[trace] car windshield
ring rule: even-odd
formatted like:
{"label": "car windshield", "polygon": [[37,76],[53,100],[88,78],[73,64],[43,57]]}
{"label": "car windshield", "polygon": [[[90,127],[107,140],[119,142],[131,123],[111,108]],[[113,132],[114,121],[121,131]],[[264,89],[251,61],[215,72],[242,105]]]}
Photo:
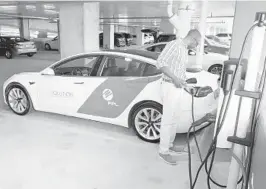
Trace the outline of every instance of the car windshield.
{"label": "car windshield", "polygon": [[123,35],[118,33],[116,33],[115,36],[119,38],[123,38]]}

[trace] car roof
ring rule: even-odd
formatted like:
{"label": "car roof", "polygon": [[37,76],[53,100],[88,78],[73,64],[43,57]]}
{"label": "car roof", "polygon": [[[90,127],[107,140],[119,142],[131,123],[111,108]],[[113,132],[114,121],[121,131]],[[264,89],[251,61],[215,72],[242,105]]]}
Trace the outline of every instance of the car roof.
{"label": "car roof", "polygon": [[108,52],[112,52],[123,53],[135,55],[140,56],[147,58],[154,59],[152,60],[157,60],[158,56],[158,54],[153,52],[140,50],[136,49],[126,49],[124,50],[104,50],[102,51]]}

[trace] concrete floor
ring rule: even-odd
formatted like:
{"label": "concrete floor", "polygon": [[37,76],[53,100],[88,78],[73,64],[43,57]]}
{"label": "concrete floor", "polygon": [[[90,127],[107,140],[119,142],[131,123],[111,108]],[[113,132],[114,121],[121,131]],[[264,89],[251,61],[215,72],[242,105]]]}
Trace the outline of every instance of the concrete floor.
{"label": "concrete floor", "polygon": [[[3,102],[3,98],[0,97],[0,189],[57,189],[59,188],[70,189],[76,188],[83,189],[157,189],[169,188],[188,189],[188,167],[186,158],[182,157],[177,166],[171,166],[166,164],[158,158],[157,149],[157,144],[152,144],[144,142],[137,138],[132,130],[111,125],[86,120],[34,111],[28,115],[24,116],[18,116],[12,113]],[[39,71],[60,58],[58,53],[54,51],[52,52],[41,52],[31,58],[24,56],[20,56],[10,60],[0,57],[0,86],[9,77],[15,73],[26,71]],[[228,170],[228,161],[217,163],[218,171],[214,174],[225,183]],[[184,135],[177,135],[176,144],[182,146],[185,142]],[[206,187],[204,174],[199,180],[199,186],[195,188],[204,188]],[[200,162],[195,159],[193,170],[195,171]],[[2,87],[0,87],[0,94],[2,94]]]}

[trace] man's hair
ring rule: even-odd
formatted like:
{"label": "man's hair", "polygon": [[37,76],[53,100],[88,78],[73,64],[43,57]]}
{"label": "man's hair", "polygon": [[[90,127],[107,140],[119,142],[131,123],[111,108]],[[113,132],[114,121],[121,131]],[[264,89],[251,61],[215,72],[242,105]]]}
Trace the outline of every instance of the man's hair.
{"label": "man's hair", "polygon": [[187,37],[192,37],[198,40],[202,39],[201,38],[201,35],[199,31],[196,29],[192,29],[188,32]]}

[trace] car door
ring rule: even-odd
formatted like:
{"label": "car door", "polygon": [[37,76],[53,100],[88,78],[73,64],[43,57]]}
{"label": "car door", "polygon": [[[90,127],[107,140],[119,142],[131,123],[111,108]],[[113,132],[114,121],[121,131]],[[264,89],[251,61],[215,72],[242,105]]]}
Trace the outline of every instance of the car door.
{"label": "car door", "polygon": [[51,48],[54,49],[59,49],[59,47],[58,36],[56,37],[50,42],[51,44]]}
{"label": "car door", "polygon": [[124,57],[109,55],[103,58],[102,63],[99,69],[97,74],[100,78],[104,80],[93,92],[84,103],[78,112],[84,114],[101,117],[110,118],[115,118],[122,114],[128,106],[140,93],[149,82],[150,82],[148,77],[142,77],[146,64],[136,59]]}
{"label": "car door", "polygon": [[54,71],[54,75],[40,75],[39,79],[34,83],[35,87],[36,85],[34,94],[36,99],[34,99],[35,103],[35,109],[43,111],[50,112],[58,113],[66,115],[75,115],[80,107],[97,86],[102,82],[101,78],[95,77],[98,69],[101,62],[102,56],[98,55],[77,56],[79,57],[70,58],[51,67]]}

